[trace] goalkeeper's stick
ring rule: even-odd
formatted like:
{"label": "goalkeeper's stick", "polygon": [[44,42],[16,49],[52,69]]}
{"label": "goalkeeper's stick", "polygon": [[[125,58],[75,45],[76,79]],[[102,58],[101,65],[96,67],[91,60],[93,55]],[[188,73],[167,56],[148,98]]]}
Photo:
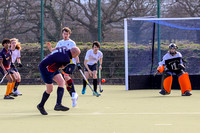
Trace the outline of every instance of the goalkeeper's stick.
{"label": "goalkeeper's stick", "polygon": [[5,74],[1,80],[0,83],[1,84],[4,80],[7,74]]}
{"label": "goalkeeper's stick", "polygon": [[94,91],[92,87],[83,73],[81,69],[79,70],[87,84],[88,84],[93,93],[98,97],[100,95],[98,93]]}
{"label": "goalkeeper's stick", "polygon": [[155,76],[159,73],[156,69],[156,72],[152,75]]}
{"label": "goalkeeper's stick", "polygon": [[101,94],[103,91],[103,89],[101,87],[101,70],[99,70],[99,90]]}

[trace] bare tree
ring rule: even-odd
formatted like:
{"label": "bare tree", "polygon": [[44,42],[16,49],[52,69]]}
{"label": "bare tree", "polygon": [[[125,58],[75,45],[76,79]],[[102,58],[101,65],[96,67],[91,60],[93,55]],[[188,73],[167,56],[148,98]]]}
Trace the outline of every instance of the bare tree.
{"label": "bare tree", "polygon": [[172,1],[168,3],[167,2],[166,8],[165,17],[199,17],[200,15],[200,0],[174,0]]}
{"label": "bare tree", "polygon": [[[102,13],[102,37],[104,37],[104,34],[111,28],[122,28],[122,25],[119,23],[124,23],[121,21],[125,18],[130,17],[141,17],[145,16],[152,15],[153,11],[155,14],[155,0],[103,0],[101,4],[102,4],[102,9],[101,7]],[[97,14],[98,10],[98,0],[90,0],[82,2],[81,0],[69,0],[70,2],[67,6],[66,13],[71,19],[73,21],[77,22],[78,25],[82,25],[84,27],[88,30],[92,37],[92,40],[97,40],[97,36],[98,32],[97,25],[98,18]]]}
{"label": "bare tree", "polygon": [[[2,19],[1,23],[0,21],[1,25],[2,38],[7,37],[9,38],[14,37],[21,35],[25,38],[25,36],[29,38],[27,39],[36,38],[41,38],[37,35],[39,35],[37,32],[40,26],[39,23],[40,23],[39,19],[40,15],[39,13],[40,9],[37,8],[39,3],[37,1],[31,0],[28,1],[24,0],[4,0],[1,4],[1,9],[0,11],[3,12],[1,16],[0,17]],[[31,36],[28,35],[31,34]],[[34,40],[36,39],[31,39]]]}

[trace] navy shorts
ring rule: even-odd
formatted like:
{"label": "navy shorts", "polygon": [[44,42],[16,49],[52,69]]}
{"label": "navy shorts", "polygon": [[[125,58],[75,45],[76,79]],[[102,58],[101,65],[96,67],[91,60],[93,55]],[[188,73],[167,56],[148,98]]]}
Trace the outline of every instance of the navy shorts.
{"label": "navy shorts", "polygon": [[[8,73],[9,74],[13,74],[13,69],[6,69],[6,70]],[[0,71],[4,76],[5,74],[2,68],[0,66]]]}
{"label": "navy shorts", "polygon": [[14,70],[12,71],[18,72],[18,69],[15,67],[11,69]]}
{"label": "navy shorts", "polygon": [[[98,70],[97,69],[97,64],[93,64],[95,65],[88,65],[89,69],[92,71]],[[84,71],[88,71],[86,67],[85,67]]]}
{"label": "navy shorts", "polygon": [[63,71],[67,74],[72,74],[74,72],[75,68],[75,64],[69,64],[68,66],[63,69]]}
{"label": "navy shorts", "polygon": [[52,84],[53,82],[53,80],[54,76],[60,73],[59,70],[58,70],[54,72],[50,72],[45,68],[40,68],[39,66],[40,73],[42,78],[44,82],[48,84]]}

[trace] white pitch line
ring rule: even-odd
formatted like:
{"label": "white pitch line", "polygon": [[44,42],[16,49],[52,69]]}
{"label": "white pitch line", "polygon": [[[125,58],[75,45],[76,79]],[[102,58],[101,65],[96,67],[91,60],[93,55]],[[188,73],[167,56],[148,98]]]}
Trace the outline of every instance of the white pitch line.
{"label": "white pitch line", "polygon": [[173,124],[153,124],[156,126],[171,126]]}
{"label": "white pitch line", "polygon": [[[106,115],[200,115],[200,112],[175,112],[161,113],[157,112],[159,113],[103,113],[99,112],[87,113],[66,113],[68,112],[64,113],[63,112],[61,113],[49,113],[48,115],[64,116],[96,116],[100,115],[98,116],[103,115],[101,116]],[[39,111],[38,113],[0,113],[0,116],[27,116],[36,115],[40,115]]]}

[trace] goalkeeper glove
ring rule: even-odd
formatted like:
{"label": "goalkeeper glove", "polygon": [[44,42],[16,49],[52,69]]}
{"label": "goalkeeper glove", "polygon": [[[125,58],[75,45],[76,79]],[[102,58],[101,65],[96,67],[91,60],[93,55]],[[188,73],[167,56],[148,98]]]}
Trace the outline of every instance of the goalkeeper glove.
{"label": "goalkeeper glove", "polygon": [[81,63],[77,63],[77,66],[78,70],[82,69],[81,65],[79,64]]}

